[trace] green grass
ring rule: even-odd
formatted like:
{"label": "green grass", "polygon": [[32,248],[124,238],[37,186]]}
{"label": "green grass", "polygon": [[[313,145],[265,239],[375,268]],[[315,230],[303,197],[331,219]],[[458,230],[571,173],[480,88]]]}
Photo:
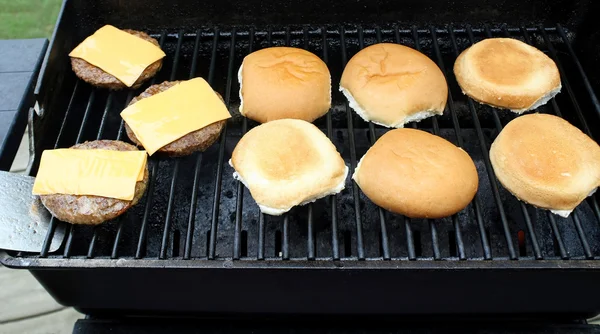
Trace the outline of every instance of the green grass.
{"label": "green grass", "polygon": [[43,37],[50,38],[63,0],[0,0],[0,39],[9,39],[32,38]]}

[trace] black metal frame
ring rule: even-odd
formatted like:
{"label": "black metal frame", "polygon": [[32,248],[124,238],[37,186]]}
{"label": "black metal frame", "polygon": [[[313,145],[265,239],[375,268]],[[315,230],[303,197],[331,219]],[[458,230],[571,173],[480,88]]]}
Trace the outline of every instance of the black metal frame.
{"label": "black metal frame", "polygon": [[[51,255],[48,251],[53,232],[61,222],[53,219],[44,245],[39,254],[0,253],[0,261],[7,266],[29,269],[62,304],[76,306],[88,313],[118,309],[133,313],[158,311],[189,312],[376,313],[431,313],[506,312],[543,313],[564,312],[593,314],[600,310],[597,293],[585,290],[600,277],[599,241],[588,239],[586,228],[597,232],[600,216],[597,195],[588,199],[568,221],[575,227],[576,237],[565,237],[561,232],[563,220],[522,203],[518,204],[529,240],[514,237],[505,198],[492,172],[488,156],[489,130],[496,134],[511,117],[467,99],[466,106],[477,140],[491,197],[483,189],[463,212],[448,219],[452,236],[447,246],[441,241],[443,225],[433,220],[424,221],[430,236],[430,250],[423,250],[421,234],[410,219],[400,217],[405,241],[395,240],[389,221],[399,218],[379,209],[372,211],[378,216],[379,254],[373,257],[364,236],[364,199],[355,183],[349,183],[353,207],[340,210],[342,194],[325,199],[330,218],[331,250],[324,256],[318,254],[316,203],[306,205],[306,248],[302,256],[291,255],[291,248],[299,242],[290,239],[295,217],[293,212],[277,220],[280,230],[273,257],[267,254],[267,230],[275,224],[262,214],[258,214],[256,254],[247,254],[248,236],[243,229],[249,194],[240,182],[236,185],[235,212],[231,253],[224,255],[217,253],[227,138],[245,133],[253,124],[244,118],[235,117],[225,129],[215,149],[216,162],[205,256],[194,255],[195,233],[199,200],[204,154],[194,155],[193,179],[184,240],[180,240],[180,229],[172,229],[177,216],[178,179],[185,173],[183,160],[176,159],[167,180],[160,179],[160,158],[150,160],[150,180],[141,212],[135,247],[128,251],[121,249],[127,220],[118,218],[114,223],[114,238],[102,239],[102,226],[94,227],[90,234],[82,233],[88,227],[68,226],[67,238],[59,253]],[[572,36],[560,24],[552,27],[463,26],[425,27],[394,25],[272,27],[214,27],[189,33],[184,30],[155,34],[163,47],[175,46],[167,52],[171,70],[168,80],[177,79],[184,39],[194,39],[189,78],[196,76],[200,44],[209,40],[212,45],[207,81],[215,87],[218,54],[228,53],[224,74],[224,100],[231,111],[238,45],[244,45],[243,55],[256,49],[254,42],[259,35],[271,46],[275,35],[281,44],[290,45],[292,39],[302,39],[300,46],[308,49],[311,43],[320,43],[321,58],[330,65],[332,43],[339,43],[342,67],[349,58],[348,39],[356,40],[359,50],[365,46],[365,34],[374,42],[411,40],[414,47],[430,54],[446,75],[450,89],[446,114],[450,122],[436,118],[410,125],[439,134],[447,129],[453,131],[456,145],[464,148],[468,143],[463,139],[465,126],[461,127],[460,104],[452,72],[447,67],[461,50],[458,39],[466,39],[470,45],[480,37],[513,36],[545,49],[558,65],[566,91],[559,98],[568,98],[575,113],[567,113],[585,133],[597,139],[588,123],[598,122],[600,106],[585,72],[570,43]],[[82,119],[74,143],[106,137],[120,92],[107,94],[97,133],[92,137],[88,136],[100,92],[76,80],[53,146],[62,147],[74,144],[65,140],[73,117]],[[371,145],[384,130],[358,120],[346,102],[332,109],[319,124],[333,142],[340,127],[347,128],[349,153],[345,153],[352,173],[359,157],[357,131],[365,130]],[[149,236],[155,228],[151,225],[153,204],[167,202],[156,256],[148,256]],[[549,220],[556,254],[544,250],[548,240],[540,237],[536,217]],[[505,240],[501,246],[486,217],[486,203],[493,203],[498,214],[499,233]],[[595,112],[583,113],[580,101],[582,94],[575,91],[569,80],[575,77],[582,81],[586,98]],[[216,291],[190,292],[187,285],[201,277],[217,287]],[[352,211],[355,235],[348,236],[339,230],[347,211]],[[551,296],[545,291],[557,283],[576,282],[569,291],[557,291]],[[233,284],[243,276],[240,287],[231,289],[224,301],[216,301],[225,285]],[[73,252],[75,240],[89,237],[87,253]],[[167,182],[168,195],[155,200],[157,185]],[[262,301],[258,295],[270,290],[285,291],[286,297],[279,300],[276,292]],[[153,296],[153,301],[138,295],[166,287],[166,291]],[[564,116],[555,99],[547,107],[553,114]],[[487,293],[498,300],[482,307],[480,298]],[[110,255],[98,255],[98,247],[109,241]],[[465,232],[464,217],[477,226],[476,231]],[[380,300],[391,302],[403,298],[409,301],[393,305],[374,305]],[[406,245],[406,256],[393,255],[398,244]],[[114,139],[125,140],[122,119]],[[246,302],[227,309],[227,302],[237,297]],[[104,296],[85,289],[91,283],[99,291],[111,291]],[[405,284],[417,287],[413,292],[392,289]],[[473,241],[481,244],[480,253],[469,252]],[[492,290],[498,286],[509,287],[516,295],[503,294],[507,289]],[[130,90],[124,101],[125,106],[136,93]],[[569,255],[569,247],[578,247],[582,252]],[[570,73],[565,72],[564,57],[569,61]],[[437,305],[414,301],[420,299],[441,303]],[[525,296],[533,301],[516,305]],[[372,292],[361,291],[367,281]],[[302,288],[295,286],[305,281],[312,283]],[[229,47],[226,51],[220,49],[224,40]],[[443,282],[452,283],[453,290],[443,286]],[[79,106],[85,106],[82,117],[78,112]],[[590,297],[583,300],[577,296],[585,293]],[[46,110],[60,116],[61,110]],[[133,283],[118,285],[123,279]],[[312,298],[317,305],[305,304]],[[199,301],[203,295],[208,295],[207,301]],[[257,291],[247,291],[259,284]],[[80,98],[87,90],[87,99]],[[554,45],[559,45],[562,57]]]}
{"label": "black metal frame", "polygon": [[[562,27],[540,29],[536,28],[496,29],[494,33],[502,36],[521,35],[527,43],[531,43],[530,33],[540,33],[552,58],[556,60],[563,78],[563,82],[582,128],[588,135],[592,134],[555,50],[548,36],[548,32],[560,36],[578,67],[596,111],[600,114],[600,106]],[[490,165],[485,138],[476,106],[472,99],[468,99],[468,107],[476,129],[489,181],[492,186],[493,195],[506,241],[509,260],[518,259],[497,183]],[[455,34],[459,33],[466,34],[471,43],[475,42],[473,28],[455,29],[437,29],[432,27],[427,30],[419,30],[415,27],[409,30],[400,30],[397,26],[393,31],[386,32],[395,36],[396,42],[400,42],[400,34],[412,36],[417,49],[421,51],[420,35],[430,34],[435,59],[445,75],[449,75],[441,55],[437,34],[447,34],[452,42],[453,53],[456,57],[460,51],[457,45]],[[219,142],[218,162],[214,188],[213,207],[207,259],[214,260],[218,218],[227,131],[226,127]],[[153,187],[157,171],[156,161],[150,159],[150,179],[135,259],[143,258],[149,213],[152,203]],[[167,259],[171,218],[176,184],[179,173],[179,160],[176,160],[172,175],[163,236],[158,259]],[[183,259],[191,258],[191,244],[195,222],[193,214],[197,202],[199,165],[202,161],[202,154],[197,154],[194,182]],[[241,232],[244,189],[242,184],[238,182],[233,254],[224,258],[240,259]],[[479,230],[483,253],[481,257],[486,260],[493,259],[480,208],[480,200],[477,196],[467,210],[473,210]],[[361,214],[359,202],[360,192],[354,181],[352,187],[356,224],[357,260],[366,259],[363,243]],[[212,59],[207,81],[213,82],[218,41],[220,36],[230,39],[230,45],[235,45],[237,33],[235,28],[223,34],[216,27],[212,35],[213,41]],[[527,205],[521,202],[521,210],[525,219],[529,240],[533,247],[535,259],[543,259]],[[354,134],[353,113],[346,103],[345,108],[349,136],[351,173],[356,166],[357,158]],[[311,203],[308,207],[306,260],[315,260],[314,220]],[[574,211],[572,218],[585,253],[584,259],[594,259],[577,210]],[[458,147],[464,145],[453,97],[450,93],[446,112],[450,113]],[[379,209],[381,235],[382,259],[391,260],[384,209]],[[97,90],[91,90],[75,143],[82,142],[84,129],[89,126],[88,119]],[[282,220],[281,260],[289,260],[289,221],[287,215]],[[82,82],[77,80],[54,147],[58,148],[70,113],[76,108],[73,101]],[[455,231],[457,258],[461,260],[466,259],[462,234],[458,218],[455,214],[452,218]],[[231,46],[225,96],[226,104],[230,107],[232,83],[234,76],[234,48]],[[417,259],[410,219],[405,217],[406,241],[409,261]],[[554,215],[548,214],[562,259],[569,259]],[[175,80],[184,32],[180,31],[176,34],[177,42],[169,80]],[[427,220],[432,236],[433,260],[441,259],[437,237],[437,227],[433,220]],[[260,215],[257,260],[264,260],[264,215]],[[105,121],[112,104],[114,93],[109,93],[96,139],[102,139]],[[40,253],[40,258],[48,257],[49,242],[58,223],[57,219],[52,219],[48,235]],[[110,258],[118,259],[118,248],[124,220],[119,220]],[[74,230],[79,227],[73,226],[69,231],[63,251],[64,258],[70,258]],[[341,28],[338,32],[342,47],[342,64],[346,63],[348,57],[345,49],[347,29]],[[332,237],[332,255],[320,259],[340,260],[338,238]],[[201,36],[199,31],[195,38],[193,65],[188,77],[193,78],[196,71],[198,43]],[[331,200],[332,221],[330,230],[337,231],[337,216],[336,195]],[[328,33],[326,29],[320,29],[323,46],[322,58],[328,63],[327,43]],[[96,227],[89,244],[88,259],[93,259],[98,227]],[[326,115],[326,131],[329,138],[333,137],[332,112]],[[248,53],[252,51],[255,29],[240,33],[249,35]],[[364,48],[363,28],[359,26],[355,32],[358,36],[359,48]],[[589,200],[596,216],[600,218],[600,210],[595,196]],[[496,128],[499,132],[503,125],[496,111],[491,113]],[[369,122],[369,138],[372,143],[376,140],[375,126]],[[437,118],[432,118],[432,133],[439,134],[440,129]],[[309,27],[294,32],[302,33],[308,49]],[[563,117],[556,101],[550,102],[554,114]],[[477,31],[492,38],[492,30],[487,27]],[[289,45],[291,32],[289,26],[285,32],[285,44]],[[116,139],[123,140],[123,122],[121,122]],[[248,120],[242,118],[242,134],[248,130]],[[375,28],[376,39],[381,42],[381,28]],[[162,46],[165,42],[166,32],[158,36]],[[272,32],[270,28],[265,33],[270,44]],[[130,101],[135,92],[129,91],[125,104]],[[418,123],[411,123],[411,127],[418,128]],[[65,259],[63,265],[68,265],[69,261]],[[313,30],[312,35],[320,31]],[[150,84],[155,84],[155,77]]]}

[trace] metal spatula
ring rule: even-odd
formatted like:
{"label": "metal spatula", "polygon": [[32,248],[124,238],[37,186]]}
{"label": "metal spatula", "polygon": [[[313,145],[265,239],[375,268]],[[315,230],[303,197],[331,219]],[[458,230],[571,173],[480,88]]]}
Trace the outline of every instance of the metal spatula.
{"label": "metal spatula", "polygon": [[[51,215],[43,205],[37,196],[32,195],[32,189],[35,178],[28,176],[0,171],[0,249],[28,252],[40,252],[42,248],[48,229],[50,223]],[[64,239],[64,226],[58,225],[54,233],[49,250],[51,252],[56,251],[60,246]]]}

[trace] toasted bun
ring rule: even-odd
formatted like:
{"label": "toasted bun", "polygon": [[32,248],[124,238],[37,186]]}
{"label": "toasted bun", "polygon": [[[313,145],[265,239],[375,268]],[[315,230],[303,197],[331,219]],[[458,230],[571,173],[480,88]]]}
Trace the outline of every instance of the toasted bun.
{"label": "toasted bun", "polygon": [[600,148],[597,143],[566,121],[556,116],[536,113],[519,117],[508,123],[491,145],[490,158],[495,174],[502,185],[519,199],[541,208],[549,209],[562,216],[566,216],[600,185]]}
{"label": "toasted bun", "polygon": [[238,79],[240,83],[240,113],[249,118],[262,123],[285,118],[299,119],[311,122],[327,113],[331,105],[331,78],[328,68],[320,58],[309,52],[301,49],[288,47],[271,47],[254,52],[245,57],[238,73]]}
{"label": "toasted bun", "polygon": [[560,92],[561,84],[559,72],[554,62],[540,50],[518,40],[509,38],[493,38],[484,40],[475,44],[461,53],[455,62],[454,71],[458,82],[463,92],[478,102],[490,105],[495,107],[508,109],[519,114],[538,107],[546,103],[553,97]]}
{"label": "toasted bun", "polygon": [[411,48],[397,44],[381,43],[365,48],[352,57],[344,69],[340,84],[340,89],[348,99],[350,107],[364,120],[389,127],[403,127],[408,121],[419,121],[425,118],[442,114],[446,104],[448,90],[444,75],[434,62],[423,54]]}
{"label": "toasted bun", "polygon": [[233,151],[230,165],[235,169],[234,178],[238,179],[247,187],[263,213],[274,215],[280,215],[290,210],[293,206],[306,204],[328,195],[338,193],[344,189],[348,168],[332,143],[319,129],[310,123],[301,120],[285,119],[266,123],[254,128],[244,135]]}
{"label": "toasted bun", "polygon": [[466,152],[444,139],[424,131],[413,129],[396,129],[388,132],[378,139],[363,157],[357,167],[353,177],[361,189],[374,203],[387,210],[413,218],[442,218],[458,212],[467,206],[473,198],[478,188],[478,175],[474,163]]}

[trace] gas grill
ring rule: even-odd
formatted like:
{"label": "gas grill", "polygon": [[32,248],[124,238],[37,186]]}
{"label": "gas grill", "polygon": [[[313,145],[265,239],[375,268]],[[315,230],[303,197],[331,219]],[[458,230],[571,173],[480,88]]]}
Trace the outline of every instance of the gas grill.
{"label": "gas grill", "polygon": [[[600,208],[597,195],[587,198],[567,220],[518,201],[500,185],[493,173],[488,156],[489,147],[496,135],[516,114],[478,104],[461,93],[452,70],[457,55],[473,43],[491,37],[513,37],[545,51],[559,66],[563,87],[561,94],[537,111],[561,116],[598,141],[600,137],[600,104],[593,90],[600,87],[600,73],[592,47],[600,42],[600,30],[589,21],[598,4],[588,1],[456,1],[442,6],[434,1],[313,2],[301,0],[288,3],[149,1],[66,1],[35,91],[40,110],[30,116],[34,158],[30,174],[35,176],[42,151],[97,139],[128,140],[119,113],[136,96],[151,84],[203,76],[223,97],[233,115],[219,141],[205,152],[181,158],[149,158],[150,181],[144,199],[121,217],[98,226],[74,226],[52,219],[45,243],[37,253],[0,252],[0,261],[6,266],[29,270],[59,302],[93,315],[201,315],[238,316],[242,314],[295,315],[388,315],[485,315],[590,317],[600,312]],[[314,122],[333,141],[352,172],[358,160],[387,129],[363,121],[348,106],[337,87],[345,63],[362,48],[380,42],[399,43],[420,50],[436,62],[446,76],[450,90],[444,115],[408,125],[442,136],[467,151],[474,160],[480,177],[479,191],[471,204],[457,215],[439,220],[411,219],[382,210],[369,201],[349,177],[344,192],[295,209],[280,218],[261,214],[246,188],[232,177],[233,170],[227,162],[238,140],[257,123],[239,116],[237,71],[245,54],[267,47],[287,45],[307,49],[324,59],[332,74],[333,96],[331,112]],[[107,23],[123,28],[143,30],[158,39],[167,56],[158,75],[138,90],[113,92],[94,88],[76,78],[71,70],[67,53],[94,30]],[[65,239],[58,251],[50,252],[52,234],[65,229]]]}

